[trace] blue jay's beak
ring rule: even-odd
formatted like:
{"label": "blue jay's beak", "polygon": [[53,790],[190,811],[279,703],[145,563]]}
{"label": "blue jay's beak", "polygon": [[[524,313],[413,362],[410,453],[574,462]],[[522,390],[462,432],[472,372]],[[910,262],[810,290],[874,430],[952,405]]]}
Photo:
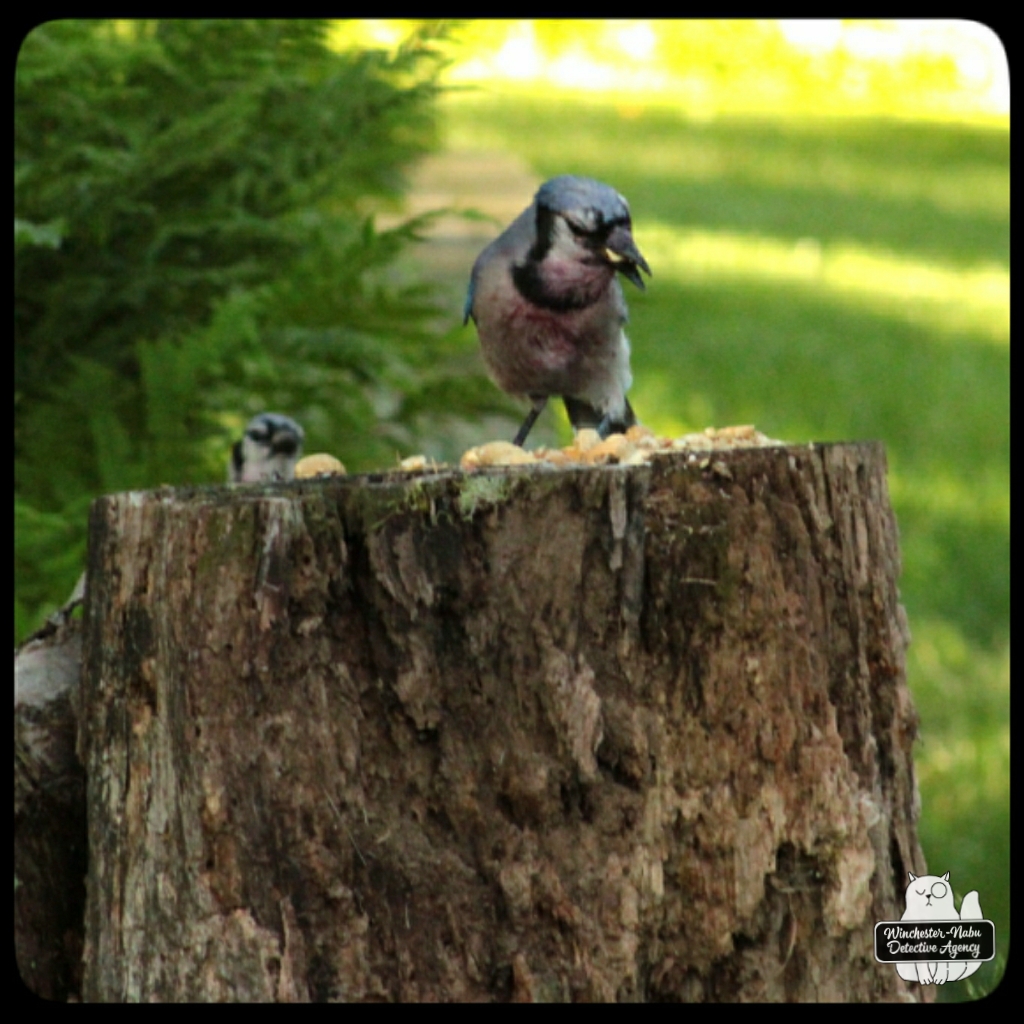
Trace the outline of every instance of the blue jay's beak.
{"label": "blue jay's beak", "polygon": [[607,240],[604,254],[611,264],[630,281],[640,289],[645,291],[645,285],[637,267],[642,269],[650,276],[652,272],[636,245],[628,227],[620,224],[613,229]]}

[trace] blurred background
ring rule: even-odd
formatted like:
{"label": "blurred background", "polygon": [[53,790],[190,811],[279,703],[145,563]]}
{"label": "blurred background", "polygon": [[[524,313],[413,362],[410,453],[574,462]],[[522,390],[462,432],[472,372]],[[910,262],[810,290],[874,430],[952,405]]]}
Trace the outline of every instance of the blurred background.
{"label": "blurred background", "polygon": [[[66,599],[84,564],[88,505],[96,495],[126,489],[223,482],[229,449],[251,415],[267,409],[292,415],[307,429],[306,451],[329,450],[354,471],[386,468],[412,452],[454,460],[467,445],[512,436],[524,411],[487,381],[473,328],[460,324],[465,287],[475,254],[527,205],[541,180],[568,172],[610,182],[631,202],[636,239],[655,273],[644,294],[628,286],[635,384],[630,397],[643,422],[664,435],[747,422],[786,442],[875,439],[885,442],[904,558],[901,588],[913,635],[907,670],[922,720],[917,760],[923,803],[921,837],[931,873],[949,872],[958,897],[975,888],[997,929],[998,960],[941,994],[949,1000],[978,996],[1003,975],[1009,934],[1009,91],[1006,52],[989,28],[967,21],[551,21],[415,22],[64,21],[36,27],[18,53],[15,101],[15,642]],[[532,441],[568,441],[564,413],[550,407]]]}

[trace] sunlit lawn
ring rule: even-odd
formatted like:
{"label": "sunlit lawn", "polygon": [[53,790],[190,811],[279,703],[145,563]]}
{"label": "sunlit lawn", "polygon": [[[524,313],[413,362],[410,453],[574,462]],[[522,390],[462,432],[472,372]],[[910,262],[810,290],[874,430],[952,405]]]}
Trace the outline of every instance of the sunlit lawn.
{"label": "sunlit lawn", "polygon": [[[920,832],[930,871],[948,871],[959,895],[975,887],[1005,951],[1008,925],[1009,306],[1008,133],[997,128],[860,119],[732,118],[695,123],[667,110],[491,89],[487,95],[459,95],[446,102],[449,147],[505,149],[527,160],[540,179],[569,171],[613,183],[632,203],[636,238],[655,272],[644,295],[629,287],[635,408],[660,433],[745,422],[786,441],[879,439],[885,442],[905,561],[901,587],[914,638],[908,666],[922,721],[917,755],[923,802]],[[975,976],[980,985],[991,984],[998,969],[987,965]]]}

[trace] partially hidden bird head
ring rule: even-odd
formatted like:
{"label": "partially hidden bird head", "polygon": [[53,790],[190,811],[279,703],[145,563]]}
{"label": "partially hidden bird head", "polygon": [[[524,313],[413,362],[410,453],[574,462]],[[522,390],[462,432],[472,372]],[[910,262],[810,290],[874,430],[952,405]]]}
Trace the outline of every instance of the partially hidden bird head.
{"label": "partially hidden bird head", "polygon": [[303,428],[291,418],[277,413],[264,412],[252,418],[247,425],[242,439],[234,444],[229,467],[229,481],[235,483],[248,483],[278,480],[290,480],[294,478],[295,465],[302,453],[304,438]]}
{"label": "partially hidden bird head", "polygon": [[629,206],[625,198],[610,186],[593,179],[562,174],[545,182],[536,193],[536,238],[529,258],[538,262],[549,256],[594,266],[604,265],[620,273],[643,291],[645,286],[639,268],[651,275],[650,267],[633,240]]}

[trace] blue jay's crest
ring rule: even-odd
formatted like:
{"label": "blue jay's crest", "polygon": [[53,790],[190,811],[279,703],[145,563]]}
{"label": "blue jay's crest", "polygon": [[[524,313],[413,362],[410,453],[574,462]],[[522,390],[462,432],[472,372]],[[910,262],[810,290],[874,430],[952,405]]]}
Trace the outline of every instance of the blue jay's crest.
{"label": "blue jay's crest", "polygon": [[246,483],[279,480],[293,480],[296,463],[301,456],[304,439],[304,429],[293,419],[278,413],[261,413],[251,419],[247,425],[242,439],[233,445],[229,469],[229,483]]}
{"label": "blue jay's crest", "polygon": [[586,226],[592,230],[600,225],[601,221],[611,221],[623,217],[629,221],[629,206],[624,197],[609,186],[595,180],[568,175],[562,175],[549,180],[542,185],[536,194],[536,203],[557,213],[572,214],[591,221]]}
{"label": "blue jay's crest", "polygon": [[511,394],[527,396],[534,406],[515,439],[521,445],[550,395],[562,395],[573,427],[595,426],[603,435],[637,422],[625,395],[631,383],[628,340],[623,330],[628,315],[618,278],[619,273],[643,290],[641,271],[652,272],[633,239],[629,206],[624,197],[611,187],[593,179],[562,175],[542,184],[531,205],[496,239],[484,249],[474,264],[463,315],[476,323],[486,364],[498,385]]}

